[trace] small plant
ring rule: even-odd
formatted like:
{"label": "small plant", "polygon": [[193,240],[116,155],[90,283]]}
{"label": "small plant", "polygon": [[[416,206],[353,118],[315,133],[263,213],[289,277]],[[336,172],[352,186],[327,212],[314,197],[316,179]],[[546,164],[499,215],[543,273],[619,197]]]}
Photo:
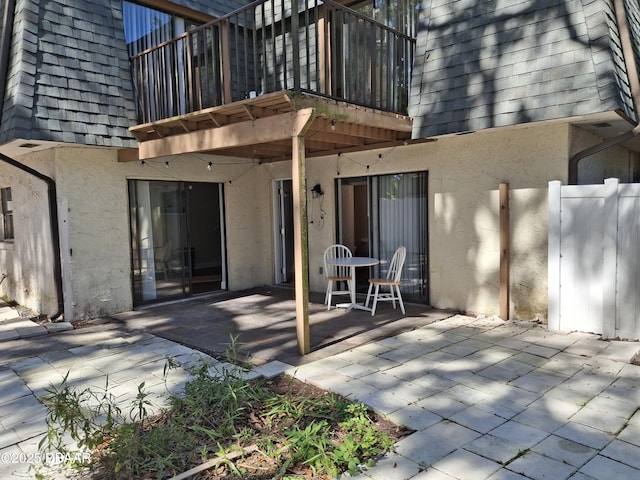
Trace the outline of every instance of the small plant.
{"label": "small plant", "polygon": [[39,448],[46,450],[56,450],[62,453],[69,453],[68,446],[63,444],[62,433],[68,433],[72,439],[76,442],[78,447],[92,449],[101,444],[113,434],[113,429],[117,423],[122,421],[122,413],[113,396],[109,392],[109,377],[106,377],[104,388],[93,390],[89,388],[80,389],[69,383],[69,371],[58,386],[51,385],[45,389],[45,394],[40,400],[48,408],[47,425],[47,435],[39,442]]}
{"label": "small plant", "polygon": [[136,387],[138,391],[136,397],[131,405],[130,414],[130,418],[134,421],[141,421],[147,417],[147,407],[153,405],[148,399],[149,393],[144,391],[145,382],[143,382]]}
{"label": "small plant", "polygon": [[227,345],[225,350],[224,357],[228,362],[239,366],[243,368],[251,368],[252,366],[251,356],[247,354],[241,352],[240,347],[239,349],[240,343],[238,339],[240,336],[231,334],[229,343]]}
{"label": "small plant", "polygon": [[[184,393],[170,395],[168,410],[150,416],[151,400],[143,382],[138,385],[136,395],[124,413],[110,393],[108,378],[103,389],[82,389],[71,385],[68,372],[59,386],[50,386],[42,400],[48,409],[48,433],[40,447],[65,451],[62,442],[65,433],[80,446],[93,452],[90,466],[93,479],[163,478],[177,475],[204,463],[211,463],[214,476],[229,479],[275,478],[292,480],[309,476],[336,477],[343,471],[354,473],[361,464],[373,461],[378,454],[393,448],[393,439],[377,428],[366,405],[350,402],[335,394],[308,390],[306,385],[285,377],[273,381],[245,380],[243,368],[232,365],[217,370],[203,360],[190,369],[191,379],[185,384]],[[165,382],[169,371],[178,367],[176,360],[167,357],[164,370]]]}
{"label": "small plant", "polygon": [[357,466],[365,459],[370,460],[385,451],[393,449],[393,441],[386,435],[376,428],[372,428],[372,421],[369,416],[367,407],[361,403],[354,403],[346,406],[346,413],[348,418],[340,423],[340,428],[347,433],[342,442],[332,454],[332,458],[339,465],[345,466],[351,474],[355,473]]}
{"label": "small plant", "polygon": [[329,452],[335,448],[329,437],[330,433],[330,428],[326,421],[312,422],[303,429],[296,426],[291,430],[285,432],[286,436],[290,443],[291,456],[283,465],[281,472],[285,473],[286,468],[292,463],[301,463],[310,467],[315,475],[319,473],[327,473],[334,477],[338,474],[334,463],[331,459]]}

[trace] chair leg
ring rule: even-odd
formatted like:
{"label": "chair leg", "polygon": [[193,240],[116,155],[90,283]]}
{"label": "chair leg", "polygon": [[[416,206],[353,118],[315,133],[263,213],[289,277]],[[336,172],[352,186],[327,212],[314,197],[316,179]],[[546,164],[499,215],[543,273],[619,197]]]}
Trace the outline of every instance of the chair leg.
{"label": "chair leg", "polygon": [[367,307],[368,309],[371,294],[373,283],[369,283],[369,286],[365,303],[365,307]]}
{"label": "chair leg", "polygon": [[400,291],[400,287],[398,286],[394,287],[396,288],[398,301],[400,305],[402,313],[405,314],[405,309]]}
{"label": "chair leg", "polygon": [[374,316],[375,314],[376,309],[378,300],[379,288],[381,287],[378,285],[376,285],[374,295],[372,310],[372,314],[370,315]]}
{"label": "chair leg", "polygon": [[328,282],[325,297],[325,302],[327,305],[327,310],[330,310],[331,305],[332,287],[332,282]]}

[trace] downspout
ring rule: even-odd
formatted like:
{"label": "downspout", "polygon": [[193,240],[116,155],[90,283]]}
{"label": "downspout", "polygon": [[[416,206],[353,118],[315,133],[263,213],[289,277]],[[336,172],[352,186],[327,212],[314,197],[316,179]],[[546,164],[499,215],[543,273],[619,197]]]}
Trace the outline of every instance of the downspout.
{"label": "downspout", "polygon": [[61,257],[60,246],[60,238],[57,207],[57,194],[55,181],[51,178],[11,158],[1,153],[0,154],[0,160],[21,170],[43,181],[47,184],[51,234],[54,253],[54,258],[53,271],[57,297],[58,301],[58,309],[56,313],[49,318],[55,320],[63,314],[64,307],[62,281]]}
{"label": "downspout", "polygon": [[614,7],[620,38],[623,56],[629,82],[638,124],[631,130],[612,139],[610,139],[581,151],[572,156],[569,161],[569,184],[575,185],[578,181],[578,174],[577,170],[578,164],[582,159],[631,139],[640,134],[640,118],[638,112],[638,108],[640,105],[640,81],[638,74],[633,47],[623,0],[614,0]]}
{"label": "downspout", "polygon": [[16,0],[6,0],[3,15],[3,23],[2,36],[0,39],[0,124],[2,116],[6,92],[8,68],[10,56],[11,43],[12,39],[15,13]]}

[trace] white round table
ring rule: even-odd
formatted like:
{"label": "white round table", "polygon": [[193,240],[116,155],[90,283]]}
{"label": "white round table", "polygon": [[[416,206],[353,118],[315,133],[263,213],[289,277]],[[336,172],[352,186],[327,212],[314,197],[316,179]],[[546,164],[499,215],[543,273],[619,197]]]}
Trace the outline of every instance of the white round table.
{"label": "white round table", "polygon": [[371,309],[362,304],[357,303],[356,298],[356,268],[361,267],[370,267],[379,264],[379,259],[368,257],[339,257],[327,261],[333,265],[349,267],[351,272],[351,281],[350,288],[351,304],[340,304],[335,306],[350,309],[357,309],[371,311]]}

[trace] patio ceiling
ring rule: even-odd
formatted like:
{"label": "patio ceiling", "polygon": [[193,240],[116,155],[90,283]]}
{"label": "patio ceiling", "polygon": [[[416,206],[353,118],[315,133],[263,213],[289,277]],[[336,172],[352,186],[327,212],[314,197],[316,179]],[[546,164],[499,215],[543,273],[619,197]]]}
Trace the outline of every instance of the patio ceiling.
{"label": "patio ceiling", "polygon": [[292,160],[292,124],[299,111],[311,109],[314,113],[313,120],[304,136],[306,158],[394,146],[407,143],[411,139],[412,121],[408,116],[385,112],[311,94],[280,91],[155,122],[131,127],[130,131],[139,142],[138,155],[123,155],[120,161],[141,160],[188,153],[206,153],[254,159],[263,162]]}

